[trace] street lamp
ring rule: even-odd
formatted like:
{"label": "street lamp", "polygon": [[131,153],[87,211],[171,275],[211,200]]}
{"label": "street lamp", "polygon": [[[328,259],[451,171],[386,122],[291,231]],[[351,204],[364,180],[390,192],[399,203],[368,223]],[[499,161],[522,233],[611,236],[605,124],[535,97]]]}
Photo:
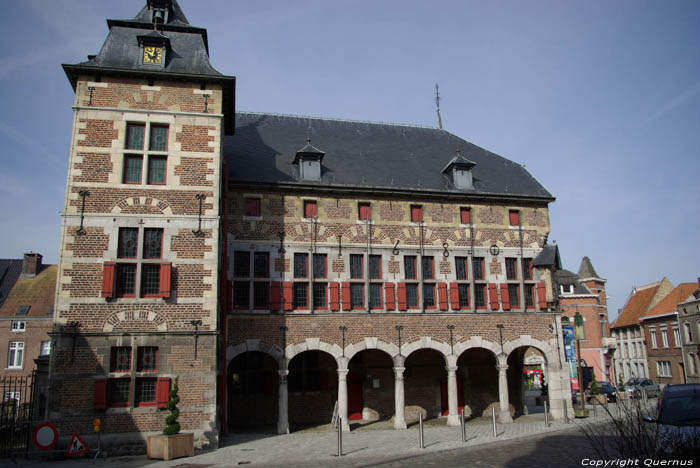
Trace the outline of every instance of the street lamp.
{"label": "street lamp", "polygon": [[583,339],[583,318],[579,312],[577,311],[574,318],[575,332],[577,355],[577,371],[579,388],[580,396],[580,408],[583,417],[585,412],[585,407],[583,387],[582,371],[581,364],[581,359],[580,340]]}

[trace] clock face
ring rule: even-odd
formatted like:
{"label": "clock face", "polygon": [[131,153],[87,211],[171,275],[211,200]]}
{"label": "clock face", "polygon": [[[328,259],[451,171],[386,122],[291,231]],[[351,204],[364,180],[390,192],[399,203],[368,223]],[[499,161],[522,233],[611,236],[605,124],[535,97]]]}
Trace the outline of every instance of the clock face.
{"label": "clock face", "polygon": [[144,49],[143,63],[148,64],[161,64],[162,60],[162,47],[150,46],[145,46]]}

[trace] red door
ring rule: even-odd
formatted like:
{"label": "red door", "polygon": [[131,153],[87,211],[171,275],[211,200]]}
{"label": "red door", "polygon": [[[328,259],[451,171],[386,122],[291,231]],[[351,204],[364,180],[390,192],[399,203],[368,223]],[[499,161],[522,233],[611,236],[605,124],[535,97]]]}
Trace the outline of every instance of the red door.
{"label": "red door", "polygon": [[348,420],[362,420],[363,403],[362,386],[362,379],[358,374],[352,371],[349,371],[347,380],[348,394]]}
{"label": "red door", "polygon": [[[444,376],[441,380],[441,405],[442,415],[449,415],[449,409],[447,383],[447,376]],[[457,375],[457,382],[458,404],[457,413],[458,411],[458,415],[464,407],[463,396],[463,390],[461,378]]]}

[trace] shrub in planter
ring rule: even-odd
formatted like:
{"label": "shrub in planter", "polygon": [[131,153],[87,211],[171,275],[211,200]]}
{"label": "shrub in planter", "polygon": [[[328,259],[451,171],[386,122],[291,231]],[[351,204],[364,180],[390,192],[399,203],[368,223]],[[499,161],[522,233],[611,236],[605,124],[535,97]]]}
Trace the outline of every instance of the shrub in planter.
{"label": "shrub in planter", "polygon": [[180,424],[178,423],[179,411],[176,407],[180,400],[178,393],[178,378],[176,377],[172,390],[170,392],[167,407],[170,413],[165,419],[166,425],[163,431],[163,435],[148,436],[147,441],[147,454],[148,458],[156,458],[165,460],[194,455],[194,441],[192,433],[180,433]]}

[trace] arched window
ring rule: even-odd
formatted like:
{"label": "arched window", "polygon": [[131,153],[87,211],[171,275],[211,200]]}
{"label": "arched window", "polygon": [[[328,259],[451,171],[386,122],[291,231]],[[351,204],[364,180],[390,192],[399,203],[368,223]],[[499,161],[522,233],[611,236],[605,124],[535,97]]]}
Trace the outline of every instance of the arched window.
{"label": "arched window", "polygon": [[688,343],[692,343],[693,341],[691,325],[689,322],[685,322],[684,324],[685,338],[687,342]]}

